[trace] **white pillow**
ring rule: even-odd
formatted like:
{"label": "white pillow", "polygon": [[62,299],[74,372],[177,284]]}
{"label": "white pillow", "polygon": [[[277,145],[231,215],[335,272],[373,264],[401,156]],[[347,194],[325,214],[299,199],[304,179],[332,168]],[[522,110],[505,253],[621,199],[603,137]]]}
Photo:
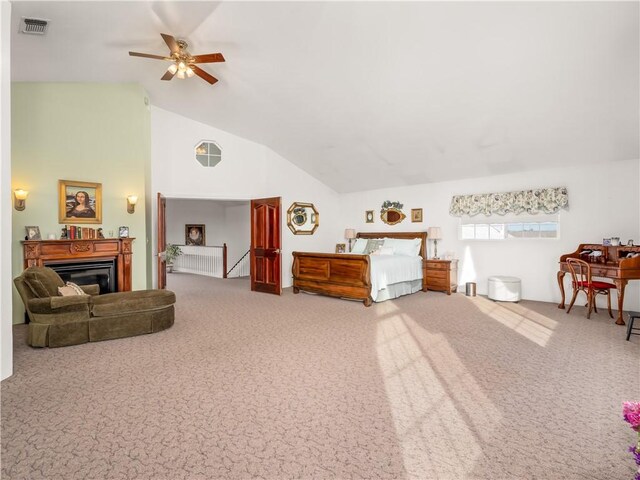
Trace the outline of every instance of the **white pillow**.
{"label": "white pillow", "polygon": [[66,284],[67,287],[70,287],[75,290],[77,295],[86,295],[86,294],[82,289],[81,287],[76,284],[72,282],[67,281]]}
{"label": "white pillow", "polygon": [[375,251],[370,254],[372,255],[394,255],[394,248],[381,246]]}
{"label": "white pillow", "polygon": [[364,254],[367,244],[367,240],[363,238],[357,238],[356,241],[352,247],[352,249],[350,253],[355,254]]}
{"label": "white pillow", "polygon": [[394,255],[409,256],[419,256],[420,252],[421,244],[421,238],[407,239],[385,238],[384,247],[391,247],[394,251]]}
{"label": "white pillow", "polygon": [[64,296],[85,296],[87,295],[79,286],[72,282],[66,282],[66,286],[58,287],[58,291],[59,295]]}
{"label": "white pillow", "polygon": [[381,239],[368,239],[367,242],[367,246],[364,253],[366,254],[370,254],[377,250],[382,246],[383,246],[384,240],[384,239],[379,238]]}

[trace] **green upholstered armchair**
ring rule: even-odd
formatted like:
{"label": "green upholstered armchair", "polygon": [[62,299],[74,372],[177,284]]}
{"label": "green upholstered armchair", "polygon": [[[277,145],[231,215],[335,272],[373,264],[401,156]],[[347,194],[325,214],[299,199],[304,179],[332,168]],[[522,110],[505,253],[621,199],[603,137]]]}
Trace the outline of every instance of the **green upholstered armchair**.
{"label": "green upholstered armchair", "polygon": [[58,293],[58,287],[65,286],[64,282],[55,271],[47,267],[29,267],[21,275],[14,279],[14,283],[22,299],[29,318],[27,344],[36,347],[48,347],[65,346],[155,332],[168,328],[173,325],[175,296],[172,292],[164,290],[147,290],[99,295],[99,285],[80,286],[86,295],[62,296]]}

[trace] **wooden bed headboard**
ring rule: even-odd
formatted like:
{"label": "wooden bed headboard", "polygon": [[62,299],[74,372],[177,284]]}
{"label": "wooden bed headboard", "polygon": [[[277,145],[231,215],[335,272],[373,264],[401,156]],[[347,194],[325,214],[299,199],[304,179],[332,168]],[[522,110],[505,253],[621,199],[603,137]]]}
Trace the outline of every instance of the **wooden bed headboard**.
{"label": "wooden bed headboard", "polygon": [[423,259],[427,260],[427,232],[358,232],[356,236],[358,238],[363,238],[367,239],[376,238],[385,238],[408,239],[420,238],[422,240],[421,245],[420,251],[420,255]]}

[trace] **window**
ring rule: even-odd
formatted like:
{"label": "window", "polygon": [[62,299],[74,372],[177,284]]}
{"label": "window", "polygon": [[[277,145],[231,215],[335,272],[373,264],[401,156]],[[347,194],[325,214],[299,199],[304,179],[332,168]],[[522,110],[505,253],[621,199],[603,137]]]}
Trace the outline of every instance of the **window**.
{"label": "window", "polygon": [[219,146],[214,142],[210,141],[201,141],[195,148],[195,153],[196,159],[202,166],[207,167],[213,167],[217,165],[221,160],[221,150]]}
{"label": "window", "polygon": [[557,214],[552,216],[542,216],[538,218],[528,218],[520,219],[516,216],[471,218],[473,217],[461,218],[460,235],[460,240],[495,240],[528,239],[559,238],[559,219]]}

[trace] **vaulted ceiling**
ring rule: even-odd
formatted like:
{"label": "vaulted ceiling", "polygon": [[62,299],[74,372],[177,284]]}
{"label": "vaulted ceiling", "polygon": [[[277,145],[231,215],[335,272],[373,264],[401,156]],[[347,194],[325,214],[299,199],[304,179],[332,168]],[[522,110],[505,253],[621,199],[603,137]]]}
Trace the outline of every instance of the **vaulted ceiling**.
{"label": "vaulted ceiling", "polygon": [[[139,82],[149,93],[152,104],[268,146],[336,190],[345,192],[473,177],[563,165],[581,165],[640,158],[639,2],[401,2],[13,2],[12,77],[16,81]],[[198,78],[160,82],[167,65],[160,61],[129,57],[128,50],[164,54],[168,51],[160,32],[188,40],[191,53],[223,52],[228,62],[203,67],[220,80],[214,87]],[[21,16],[43,17],[51,21],[47,36],[17,34]]]}

